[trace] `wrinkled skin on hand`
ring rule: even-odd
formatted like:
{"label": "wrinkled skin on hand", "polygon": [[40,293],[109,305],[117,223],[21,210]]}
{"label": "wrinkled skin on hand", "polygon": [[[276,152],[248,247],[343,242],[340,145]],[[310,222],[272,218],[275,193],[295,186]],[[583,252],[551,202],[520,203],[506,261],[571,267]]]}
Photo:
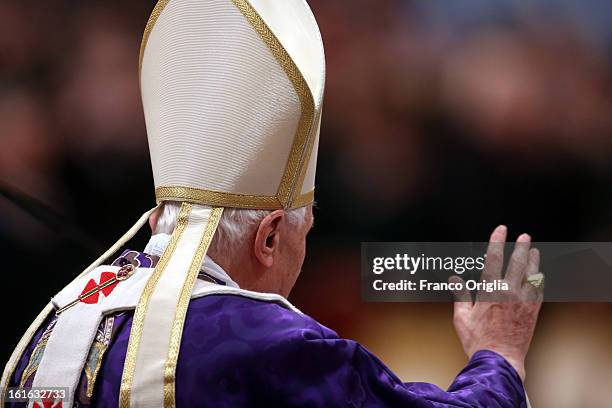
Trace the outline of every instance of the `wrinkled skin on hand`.
{"label": "wrinkled skin on hand", "polygon": [[[479,292],[473,304],[470,292],[465,288],[454,293],[456,300],[454,307],[454,325],[465,352],[470,357],[479,350],[490,350],[499,353],[516,369],[523,380],[525,376],[524,362],[534,331],[543,296],[543,292],[526,281],[527,277],[538,273],[540,258],[539,252],[536,248],[530,249],[531,237],[525,233],[518,237],[514,251],[510,259],[504,280],[511,290],[491,293]],[[507,233],[506,226],[498,226],[491,235],[482,280],[490,281],[502,279],[504,249]],[[454,276],[450,280],[454,282],[462,282],[461,278]]]}

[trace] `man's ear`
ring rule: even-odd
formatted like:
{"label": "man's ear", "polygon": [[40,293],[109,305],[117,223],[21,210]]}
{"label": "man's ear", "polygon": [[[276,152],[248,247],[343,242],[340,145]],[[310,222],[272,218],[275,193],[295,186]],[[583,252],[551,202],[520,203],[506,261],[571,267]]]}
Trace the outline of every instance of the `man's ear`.
{"label": "man's ear", "polygon": [[261,265],[267,268],[271,267],[274,262],[274,257],[277,253],[281,237],[280,234],[280,227],[285,218],[285,212],[282,210],[276,210],[265,217],[260,223],[255,235],[254,246],[254,255]]}

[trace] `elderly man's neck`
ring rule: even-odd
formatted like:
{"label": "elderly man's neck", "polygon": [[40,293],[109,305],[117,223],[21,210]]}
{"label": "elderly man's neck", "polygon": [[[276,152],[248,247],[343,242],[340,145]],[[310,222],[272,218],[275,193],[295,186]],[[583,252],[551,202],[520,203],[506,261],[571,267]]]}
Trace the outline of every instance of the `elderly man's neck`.
{"label": "elderly man's neck", "polygon": [[261,265],[249,251],[237,251],[228,256],[228,255],[218,253],[213,250],[207,254],[240,286],[240,288],[256,292],[275,293],[287,296],[287,293],[283,293],[281,284],[275,275],[269,270],[264,269]]}

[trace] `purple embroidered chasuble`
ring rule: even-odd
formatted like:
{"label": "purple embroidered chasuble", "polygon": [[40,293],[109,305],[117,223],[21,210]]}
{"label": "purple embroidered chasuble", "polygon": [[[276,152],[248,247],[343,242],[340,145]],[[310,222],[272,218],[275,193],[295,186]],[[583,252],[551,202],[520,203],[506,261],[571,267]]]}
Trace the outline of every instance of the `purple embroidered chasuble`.
{"label": "purple embroidered chasuble", "polygon": [[[525,393],[521,380],[515,370],[499,354],[484,350],[476,353],[446,391],[427,383],[403,383],[377,358],[356,342],[339,338],[337,334],[306,315],[302,315],[276,304],[235,295],[207,295],[192,300],[187,313],[176,374],[176,403],[178,407],[417,407],[526,407]],[[132,312],[123,312],[103,320],[86,363],[75,398],[75,405],[82,407],[117,407],[121,378],[132,321]],[[35,375],[36,361],[44,351],[44,338],[53,327],[53,318],[49,316],[20,359],[9,386],[30,385]],[[157,261],[156,257],[127,250],[113,265],[120,265],[130,262],[138,266],[151,267]],[[217,278],[201,274],[200,278],[222,284]],[[26,406],[22,404],[7,404],[11,407]]]}

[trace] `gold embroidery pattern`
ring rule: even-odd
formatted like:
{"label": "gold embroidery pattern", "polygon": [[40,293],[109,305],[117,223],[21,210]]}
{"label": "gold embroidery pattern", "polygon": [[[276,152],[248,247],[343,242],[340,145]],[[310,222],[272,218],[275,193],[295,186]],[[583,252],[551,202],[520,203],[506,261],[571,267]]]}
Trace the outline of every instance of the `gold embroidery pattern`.
{"label": "gold embroidery pattern", "polygon": [[209,190],[199,189],[187,187],[158,187],[156,190],[156,198],[158,202],[169,200],[176,201],[184,201],[196,203],[205,203],[210,206],[219,207],[251,208],[260,209],[277,209],[282,207],[278,199],[272,196],[267,196],[247,195],[226,193]]}
{"label": "gold embroidery pattern", "polygon": [[129,408],[130,404],[131,390],[135,369],[137,355],[140,344],[148,303],[160,278],[175,250],[178,242],[187,226],[189,214],[193,206],[191,203],[183,203],[179,215],[176,228],[173,233],[169,244],[155,268],[153,274],[147,282],[135,310],[128,345],[120,389],[120,399],[119,403],[122,408]]}
{"label": "gold embroidery pattern", "polygon": [[87,398],[92,398],[96,379],[100,368],[102,364],[102,360],[105,353],[108,347],[99,341],[95,341],[92,346],[89,352],[87,360],[84,368],[84,372],[86,376],[87,381],[86,394]]}
{"label": "gold embroidery pattern", "polygon": [[296,185],[296,191],[293,197],[293,200],[291,204],[291,208],[297,208],[314,201],[314,190],[312,193],[312,201],[305,203],[304,201],[310,193],[307,193],[300,195],[311,158],[315,142],[317,136],[318,126],[321,117],[322,107],[317,113],[314,125],[315,126],[311,132],[305,152],[305,158],[304,163],[298,176],[298,179]]}
{"label": "gold embroidery pattern", "polygon": [[29,377],[36,372],[39,366],[41,360],[44,353],[45,348],[53,330],[57,322],[57,319],[53,319],[45,329],[42,334],[30,356],[29,362],[21,376],[20,385],[21,388],[25,387],[25,385]]}
{"label": "gold embroidery pattern", "polygon": [[175,408],[175,381],[176,369],[186,314],[193,290],[194,285],[199,273],[205,255],[212,240],[223,212],[223,207],[212,208],[210,216],[197,249],[191,263],[179,297],[171,332],[168,356],[166,360],[164,371],[164,408]]}
{"label": "gold embroidery pattern", "polygon": [[20,382],[20,388],[24,388],[29,377],[36,372],[38,368],[44,352],[44,350],[48,341],[48,338],[41,340],[36,346],[31,355],[30,360],[27,366],[22,375]]}
{"label": "gold embroidery pattern", "polygon": [[90,399],[92,398],[96,380],[100,369],[101,368],[104,355],[108,348],[112,335],[114,324],[114,316],[107,316],[101,329],[99,329],[94,342],[89,352],[84,369],[87,380],[86,397]]}
{"label": "gold embroidery pattern", "polygon": [[314,202],[314,190],[311,190],[313,191],[304,194],[299,197],[296,198],[293,202],[293,208],[297,208],[310,204]]}

